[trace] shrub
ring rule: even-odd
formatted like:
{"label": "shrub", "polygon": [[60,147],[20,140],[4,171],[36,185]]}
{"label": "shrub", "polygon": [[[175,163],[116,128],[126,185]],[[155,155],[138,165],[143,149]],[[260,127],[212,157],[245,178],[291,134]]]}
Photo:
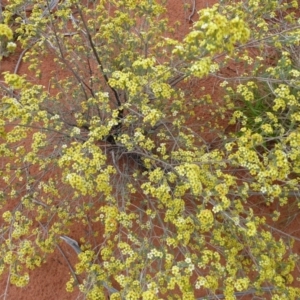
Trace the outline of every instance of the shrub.
{"label": "shrub", "polygon": [[[62,1],[55,7],[50,2],[45,9],[33,1],[12,1],[6,6],[4,21],[9,25],[13,14],[19,41],[27,51],[25,58],[38,76],[42,76],[41,57],[53,57],[56,70],[64,71],[64,75],[53,72],[49,90],[21,75],[5,73],[1,101],[1,144],[3,189],[2,194],[1,271],[10,270],[11,283],[22,287],[29,282],[28,269],[39,268],[63,237],[79,253],[76,274],[85,274],[85,280],[79,283],[79,290],[89,299],[104,299],[107,292],[111,299],[160,299],[173,298],[193,299],[205,295],[211,298],[220,293],[228,300],[251,293],[272,293],[272,299],[295,299],[300,291],[292,274],[298,261],[298,255],[293,252],[292,238],[276,227],[269,219],[258,215],[250,197],[257,194],[267,203],[287,204],[290,195],[298,191],[299,185],[298,65],[286,65],[299,41],[299,26],[293,23],[293,17],[290,13],[277,24],[276,14],[288,12],[289,4],[276,1],[256,1],[229,3],[221,0],[218,5],[199,11],[199,18],[182,41],[175,39],[165,17],[166,10],[163,2],[126,0],[80,1]],[[211,109],[210,95],[199,97],[196,91],[188,90],[189,81],[209,76],[227,79],[222,84],[228,93],[222,107],[215,107],[213,113],[232,122],[241,122],[239,133],[229,133],[215,122],[209,131],[218,131],[220,140],[217,150],[210,147],[204,120],[194,117],[195,108]],[[270,43],[275,50],[283,46],[286,52],[271,66],[266,65],[261,55]],[[238,78],[223,78],[222,72],[229,63],[246,61],[246,66]],[[90,236],[81,236],[81,248],[67,236],[73,226],[93,229]],[[72,290],[77,281],[73,276],[67,284],[67,290]],[[281,212],[275,209],[271,217],[276,221]],[[248,51],[254,44],[258,52],[250,56]],[[33,4],[31,15],[21,9]],[[232,85],[226,87],[226,81],[231,79]]]}

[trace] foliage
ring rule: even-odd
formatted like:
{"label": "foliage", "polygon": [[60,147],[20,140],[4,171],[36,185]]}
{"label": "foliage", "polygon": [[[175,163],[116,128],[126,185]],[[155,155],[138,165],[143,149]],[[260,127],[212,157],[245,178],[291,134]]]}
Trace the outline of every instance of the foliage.
{"label": "foliage", "polygon": [[[253,195],[266,203],[281,207],[290,202],[299,210],[294,194],[299,190],[300,155],[299,106],[299,57],[296,50],[299,45],[299,24],[290,9],[298,7],[296,1],[289,3],[274,1],[221,2],[216,6],[199,11],[199,17],[183,40],[176,40],[165,16],[165,3],[142,0],[63,1],[53,7],[53,2],[42,8],[36,0],[13,0],[3,11],[5,26],[14,26],[21,46],[27,50],[25,59],[38,78],[42,76],[42,59],[47,58],[59,72],[53,72],[49,88],[36,84],[28,77],[6,72],[0,88],[2,93],[0,116],[2,175],[0,271],[9,273],[11,283],[21,287],[29,283],[28,271],[40,266],[74,226],[80,226],[89,233],[81,238],[76,275],[83,274],[86,278],[79,283],[79,289],[87,299],[104,299],[107,292],[111,299],[195,299],[201,296],[213,297],[222,294],[229,300],[250,292],[260,294],[272,293],[272,299],[296,299],[300,291],[292,274],[298,262],[298,255],[293,252],[293,239],[276,227],[281,209],[275,209],[269,217],[259,215],[251,200]],[[197,79],[199,85],[204,77],[218,78],[224,91],[224,102],[214,107],[210,95],[200,95],[199,90],[189,90],[189,82]],[[194,114],[199,107],[212,113],[215,118],[210,122]],[[224,76],[224,69],[234,62],[240,72],[237,76]],[[236,126],[237,130],[229,133],[220,125],[224,119]],[[77,281],[72,277],[67,283],[67,290],[72,291]],[[208,133],[218,138],[218,147],[213,147]],[[265,61],[270,53],[275,53],[273,62]]]}

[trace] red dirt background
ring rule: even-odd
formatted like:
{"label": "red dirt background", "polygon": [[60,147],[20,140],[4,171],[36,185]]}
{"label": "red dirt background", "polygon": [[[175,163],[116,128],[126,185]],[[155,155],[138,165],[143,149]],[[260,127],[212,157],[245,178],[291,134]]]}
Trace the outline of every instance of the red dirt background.
{"label": "red dirt background", "polygon": [[[30,280],[29,285],[21,289],[10,284],[5,276],[2,276],[0,283],[0,299],[15,300],[49,300],[53,299],[64,300],[71,300],[78,299],[79,295],[79,291],[75,288],[73,293],[66,292],[66,283],[70,277],[70,271],[68,261],[74,270],[77,260],[77,255],[71,247],[62,241],[60,245],[63,255],[58,248],[51,254],[47,257],[47,262],[30,273]],[[188,32],[193,23],[189,19],[192,12],[193,0],[168,0],[167,9],[167,13],[171,27],[178,19],[181,23],[178,31],[174,34],[179,40]],[[216,79],[208,78],[203,80],[192,83],[190,87],[194,90],[200,86],[205,88],[205,92],[211,94],[214,101],[219,102],[221,95],[218,89],[218,83]],[[300,219],[297,214],[294,218],[289,221],[283,221],[281,230],[300,239]],[[15,54],[3,59],[0,63],[0,74],[5,71],[13,71],[18,60],[21,50],[17,50]],[[43,84],[47,88],[49,84],[51,73],[54,69],[54,64],[49,56],[43,63],[43,72],[39,84]],[[219,1],[216,0],[195,0],[196,11],[213,5]],[[83,234],[81,229],[73,228],[68,236],[78,241]],[[30,75],[26,64],[22,63],[17,74],[26,74]],[[261,206],[257,208],[257,213],[262,214],[269,214],[270,207]],[[205,117],[205,113],[199,108],[196,112],[197,116]],[[300,243],[296,242],[295,250],[300,254]],[[243,300],[254,299],[252,296],[244,296]],[[184,4],[190,4],[190,9],[184,10]],[[191,17],[192,21],[197,19],[196,13]],[[63,77],[63,72],[56,70],[59,75]],[[256,199],[252,199],[254,203]]]}

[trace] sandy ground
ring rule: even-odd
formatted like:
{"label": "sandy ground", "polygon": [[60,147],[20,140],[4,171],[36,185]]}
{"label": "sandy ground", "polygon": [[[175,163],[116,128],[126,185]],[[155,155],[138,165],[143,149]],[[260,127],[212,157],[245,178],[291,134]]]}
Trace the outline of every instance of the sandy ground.
{"label": "sandy ground", "polygon": [[[42,267],[35,270],[30,273],[30,282],[28,286],[22,289],[18,288],[9,284],[4,275],[0,281],[0,295],[6,290],[6,300],[49,300],[53,299],[64,300],[73,300],[77,298],[78,294],[78,289],[71,293],[66,293],[65,283],[70,279],[70,271],[68,263],[74,267],[77,260],[77,255],[70,247],[62,241],[60,245],[62,252],[57,248],[55,252],[49,255],[47,261]],[[188,0],[168,0],[167,11],[171,27],[177,19],[182,23],[179,29],[176,33],[176,37],[181,38],[188,32],[189,28],[193,23],[188,19],[193,10],[184,11],[184,3],[193,3]],[[4,71],[13,71],[18,60],[20,51],[0,62],[0,74]],[[47,87],[50,79],[50,74],[54,66],[48,58],[43,64],[43,71],[42,78],[40,83]],[[219,94],[215,82],[211,79],[201,80],[201,87],[205,87],[208,92],[218,101]],[[285,228],[285,232],[292,234],[300,238],[298,230],[299,226],[299,220],[294,218]],[[196,11],[216,3],[218,1],[196,0]],[[76,239],[80,237],[81,233],[80,229],[74,228],[71,232],[70,237]],[[25,64],[21,63],[18,73],[23,74],[28,72]],[[195,82],[190,88],[197,89],[199,82]],[[195,13],[192,17],[195,21],[197,17]],[[262,210],[268,210],[268,207],[261,207]],[[300,253],[300,245],[298,242],[297,248]],[[247,297],[243,297],[244,300],[253,298]],[[204,114],[200,110],[195,113]]]}

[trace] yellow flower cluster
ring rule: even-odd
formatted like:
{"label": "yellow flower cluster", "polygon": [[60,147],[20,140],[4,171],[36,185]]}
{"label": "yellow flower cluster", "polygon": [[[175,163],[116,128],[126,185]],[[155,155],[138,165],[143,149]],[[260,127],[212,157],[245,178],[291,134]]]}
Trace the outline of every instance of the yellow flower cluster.
{"label": "yellow flower cluster", "polygon": [[295,96],[290,94],[290,88],[286,85],[282,84],[274,91],[277,97],[274,100],[275,105],[272,107],[275,112],[279,110],[280,109],[284,110],[286,107],[286,103],[295,104],[297,104],[297,102],[295,98]]}
{"label": "yellow flower cluster", "polygon": [[9,223],[13,220],[13,216],[11,212],[9,211],[5,211],[2,215],[3,220],[8,223]]}
{"label": "yellow flower cluster", "polygon": [[151,260],[155,258],[162,258],[163,256],[163,252],[159,251],[156,249],[151,249],[151,251],[147,254],[147,258]]}
{"label": "yellow flower cluster", "polygon": [[273,134],[273,129],[271,125],[269,124],[263,124],[262,123],[261,128],[264,134],[265,133],[266,135],[270,135]]}
{"label": "yellow flower cluster", "polygon": [[208,75],[211,69],[212,62],[210,58],[202,58],[191,65],[190,70],[191,74],[195,76],[195,77],[202,78],[207,75]]}
{"label": "yellow flower cluster", "polygon": [[5,37],[9,40],[11,40],[13,37],[13,31],[5,24],[0,24],[0,39],[4,37]]}
{"label": "yellow flower cluster", "polygon": [[180,216],[172,221],[176,227],[178,232],[177,231],[177,236],[176,238],[177,240],[185,245],[186,245],[189,243],[191,236],[195,229],[195,225],[193,219],[190,217],[185,218]]}
{"label": "yellow flower cluster", "polygon": [[75,277],[74,279],[73,275],[66,284],[66,291],[69,292],[73,292],[74,288]]}
{"label": "yellow flower cluster", "polygon": [[202,49],[210,54],[219,53],[225,50],[232,52],[234,48],[234,44],[239,41],[244,42],[249,38],[250,32],[245,21],[240,17],[244,14],[239,10],[234,18],[230,19],[218,12],[219,5],[215,5],[211,8],[201,10],[199,20],[193,24],[193,30],[184,38],[184,46],[177,46],[175,51],[172,53],[178,53],[188,55],[200,53],[199,49]]}
{"label": "yellow flower cluster", "polygon": [[95,284],[90,291],[88,291],[87,295],[87,299],[90,300],[103,300],[107,299],[107,298],[104,292],[104,288]]}
{"label": "yellow flower cluster", "polygon": [[47,143],[47,139],[46,141],[47,135],[45,133],[37,132],[35,134],[34,132],[32,139],[33,137],[32,146],[32,151],[37,152],[39,149],[40,148],[44,147]]}
{"label": "yellow flower cluster", "polygon": [[196,289],[200,289],[202,286],[211,290],[214,291],[217,289],[218,285],[217,278],[209,275],[208,275],[204,277],[202,276],[198,277],[197,281],[195,285],[195,287]]}
{"label": "yellow flower cluster", "polygon": [[100,219],[103,220],[104,220],[105,226],[105,234],[109,235],[109,234],[114,232],[117,230],[118,222],[118,217],[119,213],[118,208],[114,206],[109,206],[107,205],[100,208]]}
{"label": "yellow flower cluster", "polygon": [[256,86],[254,82],[249,81],[246,85],[240,84],[237,87],[237,93],[241,94],[245,100],[246,101],[253,101],[254,99],[254,94],[252,90],[255,88],[256,88]]}
{"label": "yellow flower cluster", "polygon": [[248,288],[250,282],[249,278],[245,277],[246,278],[239,278],[235,281],[234,286],[236,290],[240,292],[242,291],[246,291]]}
{"label": "yellow flower cluster", "polygon": [[173,91],[170,85],[166,83],[158,82],[153,82],[155,83],[151,84],[151,88],[153,92],[155,97],[158,98],[163,98],[168,99],[172,96],[173,92]]}
{"label": "yellow flower cluster", "polygon": [[92,188],[84,178],[84,177],[81,176],[75,173],[69,173],[66,177],[66,182],[70,184],[74,189],[80,191],[81,194],[83,195],[87,195],[88,191]]}
{"label": "yellow flower cluster", "polygon": [[14,221],[12,224],[12,232],[11,234],[12,238],[17,239],[18,239],[22,236],[23,236],[27,235],[30,231],[31,225],[33,224],[33,220],[30,219],[23,215],[22,215],[20,211],[16,211],[15,215],[14,216]]}
{"label": "yellow flower cluster", "polygon": [[144,123],[148,123],[152,126],[155,126],[157,122],[159,122],[164,116],[162,112],[157,109],[152,108],[145,106],[142,109],[143,114],[144,116],[143,121]]}
{"label": "yellow flower cluster", "polygon": [[23,275],[19,275],[15,273],[12,273],[10,276],[10,283],[17,286],[18,287],[24,287],[28,284],[29,280],[29,275],[30,274],[26,273]]}
{"label": "yellow flower cluster", "polygon": [[8,56],[8,54],[14,52],[14,49],[15,51],[17,44],[11,41],[13,38],[13,32],[11,28],[5,24],[1,24],[0,22],[0,61],[1,61],[3,56]]}
{"label": "yellow flower cluster", "polygon": [[140,58],[134,61],[134,63],[132,65],[133,68],[138,71],[142,71],[150,69],[153,67],[154,67],[156,61],[155,57],[151,57],[153,58]]}
{"label": "yellow flower cluster", "polygon": [[20,89],[24,86],[25,82],[24,78],[16,74],[11,74],[7,72],[5,72],[4,75],[4,79],[6,84],[10,85],[12,88],[16,89]]}
{"label": "yellow flower cluster", "polygon": [[200,222],[200,227],[202,232],[206,232],[210,230],[212,228],[214,221],[214,217],[212,212],[210,211],[212,210],[205,209],[203,210],[201,210],[199,214],[197,216]]}
{"label": "yellow flower cluster", "polygon": [[200,168],[198,165],[189,163],[185,163],[180,166],[176,167],[175,168],[176,172],[181,176],[186,176],[188,180],[188,184],[191,190],[194,195],[200,195],[202,191],[202,186],[200,174],[201,174]]}

